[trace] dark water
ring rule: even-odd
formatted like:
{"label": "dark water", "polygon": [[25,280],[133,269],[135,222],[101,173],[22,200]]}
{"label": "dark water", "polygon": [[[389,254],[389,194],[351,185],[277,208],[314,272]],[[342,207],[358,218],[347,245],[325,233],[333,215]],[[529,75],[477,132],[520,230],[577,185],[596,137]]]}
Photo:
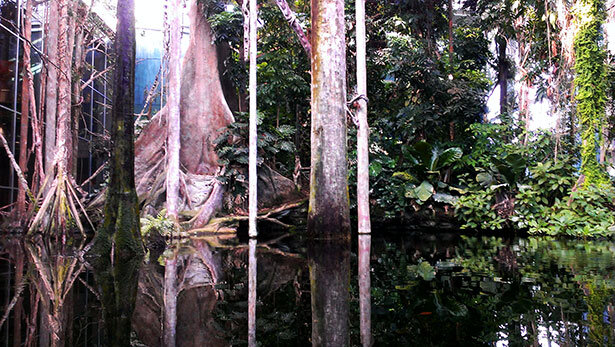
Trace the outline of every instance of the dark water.
{"label": "dark water", "polygon": [[[247,345],[251,335],[260,346],[355,345],[371,341],[377,346],[524,346],[529,345],[554,346],[615,345],[615,244],[607,241],[558,240],[546,238],[511,238],[462,236],[454,234],[413,233],[402,236],[379,236],[376,231],[372,237],[364,236],[349,243],[310,243],[296,235],[261,236],[257,242],[249,242],[230,234],[202,237],[176,243],[162,253],[152,250],[143,264],[134,268],[138,276],[119,276],[128,280],[119,285],[137,288],[136,304],[132,317],[132,346],[163,346],[174,340],[178,346],[214,346]],[[40,239],[26,242],[5,237],[1,243],[0,276],[0,307],[6,319],[0,330],[0,346],[30,345],[108,346],[101,302],[113,309],[114,301],[106,300],[99,270],[83,252],[88,243],[75,241],[63,248]],[[116,315],[125,312],[115,307]]]}

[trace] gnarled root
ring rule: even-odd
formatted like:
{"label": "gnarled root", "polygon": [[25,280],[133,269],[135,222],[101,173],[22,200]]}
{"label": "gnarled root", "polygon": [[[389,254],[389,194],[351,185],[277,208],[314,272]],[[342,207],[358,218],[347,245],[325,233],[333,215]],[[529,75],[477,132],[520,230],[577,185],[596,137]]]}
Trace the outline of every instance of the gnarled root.
{"label": "gnarled root", "polygon": [[[92,223],[81,200],[82,193],[78,191],[78,186],[70,176],[65,172],[60,170],[51,182],[48,177],[43,186],[40,192],[45,192],[39,209],[36,212],[28,231],[29,234],[40,232],[47,234],[51,232],[55,229],[65,230],[72,222],[84,236],[85,235],[84,222],[83,224],[82,217],[94,228]],[[37,201],[41,200],[40,193]]]}

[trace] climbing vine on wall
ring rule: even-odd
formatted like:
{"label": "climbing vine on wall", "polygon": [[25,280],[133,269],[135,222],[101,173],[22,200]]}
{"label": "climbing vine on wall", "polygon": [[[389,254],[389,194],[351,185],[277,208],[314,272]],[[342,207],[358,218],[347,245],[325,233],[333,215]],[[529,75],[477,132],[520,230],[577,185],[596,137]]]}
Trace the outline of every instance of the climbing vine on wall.
{"label": "climbing vine on wall", "polygon": [[607,178],[597,159],[597,152],[603,142],[602,129],[605,123],[606,87],[606,72],[605,61],[606,53],[602,44],[602,32],[601,27],[605,17],[604,0],[580,0],[575,7],[579,30],[574,41],[576,77],[574,81],[577,91],[577,109],[580,121],[582,145],[581,154],[582,161],[581,171],[585,176],[585,186],[594,184],[599,185],[607,182]]}

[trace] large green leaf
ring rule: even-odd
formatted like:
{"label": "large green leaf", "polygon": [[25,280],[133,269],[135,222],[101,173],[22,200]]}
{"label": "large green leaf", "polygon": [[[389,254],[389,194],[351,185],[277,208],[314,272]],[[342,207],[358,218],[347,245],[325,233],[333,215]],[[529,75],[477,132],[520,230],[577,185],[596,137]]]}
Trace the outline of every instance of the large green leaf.
{"label": "large green leaf", "polygon": [[491,174],[483,172],[479,173],[478,173],[476,177],[476,180],[481,186],[486,187],[487,187],[491,185],[493,181],[493,178]]}
{"label": "large green leaf", "polygon": [[416,195],[421,201],[425,201],[429,199],[435,192],[433,186],[427,181],[423,181],[419,186],[414,189]]}
{"label": "large green leaf", "polygon": [[[506,163],[509,165],[511,170],[515,177],[514,178],[515,180],[524,174],[527,165],[526,161],[524,157],[518,154],[509,154],[505,159]],[[509,182],[512,183],[517,183],[515,182]]]}
{"label": "large green leaf", "polygon": [[430,167],[431,160],[432,156],[432,152],[433,146],[425,141],[420,141],[415,144],[414,145],[414,149],[417,156],[419,157],[420,163],[424,168],[429,169]]}
{"label": "large green leaf", "polygon": [[454,148],[449,148],[440,153],[438,161],[438,169],[449,165],[461,159],[463,152],[460,147],[452,147]]}
{"label": "large green leaf", "polygon": [[370,163],[369,168],[369,174],[371,177],[375,177],[379,175],[382,171],[382,165],[381,163],[377,161],[374,161]]}

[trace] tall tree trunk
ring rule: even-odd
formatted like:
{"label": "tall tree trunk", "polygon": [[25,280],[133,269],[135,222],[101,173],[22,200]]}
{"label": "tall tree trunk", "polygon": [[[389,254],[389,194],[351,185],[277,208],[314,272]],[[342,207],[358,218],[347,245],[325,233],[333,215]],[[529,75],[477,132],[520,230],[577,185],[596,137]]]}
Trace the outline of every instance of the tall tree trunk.
{"label": "tall tree trunk", "polygon": [[[134,147],[133,143],[134,125],[134,83],[135,61],[135,33],[134,0],[125,0],[118,2],[117,13],[118,20],[115,45],[116,55],[116,67],[114,75],[114,86],[112,118],[112,149],[110,164],[110,183],[105,208],[105,219],[101,237],[101,242],[112,242],[115,248],[114,255],[117,259],[130,258],[143,252],[140,230],[138,203],[134,180]],[[104,250],[107,255],[111,250],[109,244]]]}
{"label": "tall tree trunk", "polygon": [[258,199],[257,194],[257,104],[257,21],[258,12],[257,11],[256,0],[249,0],[249,95],[249,187],[249,237],[257,237],[257,216],[258,208],[257,203]]}
{"label": "tall tree trunk", "polygon": [[358,221],[358,233],[371,233],[369,197],[369,132],[367,102],[367,82],[366,49],[365,14],[365,0],[357,0],[355,5],[356,13],[356,43],[357,75],[357,91],[358,95],[356,112],[358,120],[357,147],[357,199]]}
{"label": "tall tree trunk", "polygon": [[[31,32],[31,0],[26,0],[26,10],[23,17],[23,26],[22,30],[25,41],[23,45],[22,66],[22,82],[21,105],[21,114],[19,152],[19,165],[22,172],[26,174],[28,170],[28,140],[30,99],[29,95],[30,89],[30,85],[29,80],[31,77],[27,72],[26,66],[30,67],[30,49],[27,42],[30,42]],[[26,209],[26,187],[20,179],[18,187],[17,204],[17,214],[19,219],[24,218]]]}
{"label": "tall tree trunk", "polygon": [[346,66],[344,0],[311,0],[312,37],[312,53],[311,68],[312,72],[311,91],[311,108],[312,112],[310,193],[308,219],[308,232],[312,237],[327,238],[348,238],[350,229],[347,170],[346,88]]}
{"label": "tall tree trunk", "polygon": [[[82,77],[85,72],[85,59],[86,47],[84,47],[85,36],[84,23],[83,18],[86,18],[87,15],[83,6],[79,3],[75,3],[76,16],[80,20],[74,19],[71,22],[72,30],[74,33],[74,43],[71,47],[74,57],[72,70],[71,91],[71,103],[72,107],[71,118],[71,147],[70,154],[71,172],[73,177],[77,177],[77,169],[79,140],[78,135],[79,127],[79,123],[82,118]],[[93,68],[92,74],[96,73]],[[92,109],[89,113],[93,113]],[[84,124],[86,128],[88,124]]]}
{"label": "tall tree trunk", "polygon": [[454,49],[453,44],[453,27],[454,15],[453,4],[453,0],[448,0],[448,28],[449,44],[448,48],[450,57],[449,58],[452,63]]}
{"label": "tall tree trunk", "polygon": [[499,102],[500,106],[500,113],[503,114],[508,112],[508,102],[507,98],[508,92],[508,60],[506,54],[507,46],[507,42],[506,38],[499,34],[496,39],[498,50],[498,78],[500,89],[500,98]]}
{"label": "tall tree trunk", "polygon": [[46,65],[47,75],[47,80],[45,90],[45,167],[46,176],[51,176],[52,172],[56,148],[56,121],[57,99],[57,93],[58,71],[56,67],[58,63],[58,38],[59,32],[58,23],[59,13],[57,1],[50,1],[48,11],[48,23],[46,39],[47,55],[49,61]]}
{"label": "tall tree trunk", "polygon": [[[221,85],[218,67],[218,58],[212,30],[207,18],[206,9],[200,1],[189,0],[188,4],[190,21],[190,42],[182,63],[181,78],[180,129],[181,134],[180,163],[188,175],[216,176],[219,172],[220,167],[213,142],[227,125],[234,121],[233,116],[226,102]],[[157,190],[166,185],[166,165],[164,149],[167,128],[168,108],[164,107],[153,119],[142,132],[135,144],[135,169],[138,180],[137,189],[140,196],[148,201],[157,201]],[[200,213],[197,224],[206,223],[211,215],[221,208],[224,189],[220,184],[216,183]]]}
{"label": "tall tree trunk", "polygon": [[250,53],[250,81],[249,85],[250,101],[250,122],[249,147],[248,186],[249,190],[248,194],[249,200],[248,204],[249,216],[249,233],[250,237],[257,237],[256,222],[256,216],[258,212],[257,180],[258,181],[256,165],[256,153],[258,149],[258,135],[256,131],[257,114],[256,99],[256,59],[257,49],[256,44],[257,26],[258,10],[256,6],[256,0],[250,0],[250,6],[249,10],[250,20],[250,24],[248,27],[250,31],[249,39]]}
{"label": "tall tree trunk", "polygon": [[167,216],[177,222],[179,205],[180,157],[180,97],[181,49],[181,0],[170,0],[168,8],[170,15],[169,70],[169,84],[167,104],[168,109],[167,150],[167,167],[166,186]]}
{"label": "tall tree trunk", "polygon": [[[182,97],[181,106],[181,128],[182,132],[180,156],[181,163],[190,173],[201,174],[216,174],[219,169],[218,159],[213,142],[218,136],[223,128],[235,120],[227,104],[222,91],[218,68],[218,61],[216,48],[213,42],[213,33],[207,18],[207,14],[201,1],[189,0],[189,8],[191,23],[191,30],[190,43],[183,62],[182,69],[181,93]],[[203,98],[202,93],[207,93],[209,97]],[[200,130],[195,132],[195,128]]]}
{"label": "tall tree trunk", "polygon": [[59,26],[58,49],[59,64],[60,72],[58,78],[57,88],[58,92],[56,142],[58,175],[65,175],[69,172],[69,148],[71,132],[70,133],[71,109],[71,87],[70,83],[72,56],[71,52],[73,48],[68,46],[69,36],[69,0],[58,0],[59,14]]}
{"label": "tall tree trunk", "polygon": [[113,144],[110,162],[110,181],[105,208],[105,219],[104,224],[97,237],[94,251],[101,255],[97,265],[100,270],[98,280],[102,287],[103,314],[109,346],[130,346],[131,324],[137,293],[137,273],[144,253],[140,232],[138,201],[134,181],[134,147],[133,143],[134,123],[135,30],[134,0],[121,0],[117,6],[117,25],[115,41],[116,65],[113,83],[112,131],[111,138]]}

